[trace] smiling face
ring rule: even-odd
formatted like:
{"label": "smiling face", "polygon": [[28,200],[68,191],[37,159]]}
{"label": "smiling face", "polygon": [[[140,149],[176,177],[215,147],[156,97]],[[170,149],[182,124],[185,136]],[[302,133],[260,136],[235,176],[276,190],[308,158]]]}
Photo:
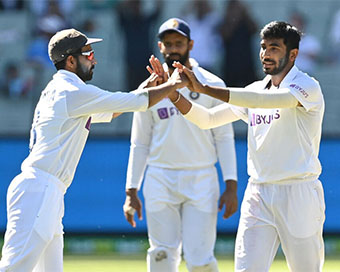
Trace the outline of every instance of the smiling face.
{"label": "smiling face", "polygon": [[264,73],[271,75],[277,75],[283,72],[287,66],[290,61],[289,52],[287,52],[287,48],[282,39],[263,39],[261,42],[260,58],[263,68]]}
{"label": "smiling face", "polygon": [[160,51],[163,55],[165,61],[170,69],[172,69],[172,64],[174,61],[178,61],[184,65],[189,67],[189,53],[193,46],[193,41],[182,35],[176,32],[170,32],[163,35],[162,40],[158,44]]}
{"label": "smiling face", "polygon": [[299,43],[301,39],[301,32],[295,27],[285,22],[281,21],[272,21],[263,27],[260,33],[261,41],[261,48],[259,56],[262,64],[264,73],[271,75],[272,83],[277,87],[289,71],[294,65],[295,60],[298,54]]}

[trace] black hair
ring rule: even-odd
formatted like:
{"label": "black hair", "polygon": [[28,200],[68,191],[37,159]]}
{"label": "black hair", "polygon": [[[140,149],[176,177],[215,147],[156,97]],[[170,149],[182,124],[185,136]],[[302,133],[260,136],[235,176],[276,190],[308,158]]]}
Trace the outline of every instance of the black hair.
{"label": "black hair", "polygon": [[299,49],[299,43],[301,39],[302,33],[297,28],[286,22],[280,21],[273,21],[264,26],[260,33],[261,40],[262,39],[283,39],[283,41],[287,48],[287,52],[290,52],[290,50],[295,49]]}
{"label": "black hair", "polygon": [[66,61],[68,57],[69,56],[71,55],[75,57],[76,56],[77,56],[81,53],[81,49],[76,52],[68,55],[67,54],[66,58],[65,58],[61,61],[59,62],[54,64],[54,66],[55,66],[57,70],[64,69],[65,69],[66,65]]}
{"label": "black hair", "polygon": [[66,59],[68,58],[63,59],[63,60],[59,62],[54,64],[57,70],[64,69],[66,65]]}

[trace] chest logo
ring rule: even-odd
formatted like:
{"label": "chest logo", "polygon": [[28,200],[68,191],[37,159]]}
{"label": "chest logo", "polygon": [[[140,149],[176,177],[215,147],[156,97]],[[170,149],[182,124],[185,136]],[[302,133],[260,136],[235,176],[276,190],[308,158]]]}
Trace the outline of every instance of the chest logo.
{"label": "chest logo", "polygon": [[264,124],[271,124],[272,121],[280,118],[279,110],[276,110],[275,113],[271,114],[256,114],[254,113],[251,115],[250,126],[254,126]]}
{"label": "chest logo", "polygon": [[165,108],[161,108],[157,109],[157,112],[160,119],[167,119],[171,116],[176,115],[174,114],[179,114],[179,110],[175,107],[171,107],[169,108],[163,107]]}
{"label": "chest logo", "polygon": [[189,96],[190,96],[191,99],[196,100],[199,98],[200,94],[197,92],[190,92]]}

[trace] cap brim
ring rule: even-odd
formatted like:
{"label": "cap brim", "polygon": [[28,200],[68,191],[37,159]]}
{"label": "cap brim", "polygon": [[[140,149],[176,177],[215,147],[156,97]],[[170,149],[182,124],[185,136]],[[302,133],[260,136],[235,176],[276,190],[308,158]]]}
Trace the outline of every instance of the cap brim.
{"label": "cap brim", "polygon": [[163,36],[166,32],[173,31],[174,31],[188,38],[189,38],[188,35],[183,32],[182,31],[175,28],[170,28],[168,29],[167,29],[158,34],[158,36],[159,38]]}
{"label": "cap brim", "polygon": [[87,45],[100,42],[104,40],[103,39],[97,38],[88,38],[86,44],[84,45]]}

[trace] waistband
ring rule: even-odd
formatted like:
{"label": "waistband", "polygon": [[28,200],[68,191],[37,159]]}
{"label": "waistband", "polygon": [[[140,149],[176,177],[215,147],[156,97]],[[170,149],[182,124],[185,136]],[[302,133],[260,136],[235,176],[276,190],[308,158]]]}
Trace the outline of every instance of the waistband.
{"label": "waistband", "polygon": [[177,171],[175,172],[182,171],[195,171],[209,169],[216,169],[215,165],[214,164],[210,165],[203,166],[199,167],[194,167],[178,168],[174,168],[164,167],[162,166],[149,164],[148,167],[149,168],[157,169],[161,170],[172,171]]}
{"label": "waistband", "polygon": [[267,181],[263,182],[257,181],[253,179],[249,178],[249,183],[263,185],[263,184],[278,185],[289,185],[296,184],[313,182],[318,180],[319,176],[309,176],[311,177],[300,179],[289,179],[274,181]]}
{"label": "waistband", "polygon": [[32,167],[27,167],[22,170],[23,173],[30,173],[37,176],[44,178],[45,180],[49,182],[53,182],[61,191],[64,195],[66,192],[67,188],[63,182],[53,175],[50,174],[40,169]]}

